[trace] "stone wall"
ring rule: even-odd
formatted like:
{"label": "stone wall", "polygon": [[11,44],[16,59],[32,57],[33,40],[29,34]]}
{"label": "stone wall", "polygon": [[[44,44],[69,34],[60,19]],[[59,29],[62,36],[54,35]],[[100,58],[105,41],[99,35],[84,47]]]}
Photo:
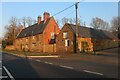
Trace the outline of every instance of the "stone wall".
{"label": "stone wall", "polygon": [[91,40],[91,38],[78,38],[78,48],[81,53],[83,49],[83,47],[82,49],[83,45],[82,42],[86,42],[88,45],[89,46],[85,46],[84,50],[86,51],[84,52],[92,52],[93,50],[93,44]]}
{"label": "stone wall", "polygon": [[56,44],[47,44],[43,46],[43,52],[44,52],[47,53],[45,52],[50,53],[55,53],[56,51]]}
{"label": "stone wall", "polygon": [[7,45],[5,49],[8,50],[15,50],[15,49],[14,45],[9,45],[8,47]]}
{"label": "stone wall", "polygon": [[107,49],[111,48],[118,47],[118,41],[114,40],[106,39],[94,39],[92,40],[93,44],[94,48],[93,46],[94,51],[99,50]]}

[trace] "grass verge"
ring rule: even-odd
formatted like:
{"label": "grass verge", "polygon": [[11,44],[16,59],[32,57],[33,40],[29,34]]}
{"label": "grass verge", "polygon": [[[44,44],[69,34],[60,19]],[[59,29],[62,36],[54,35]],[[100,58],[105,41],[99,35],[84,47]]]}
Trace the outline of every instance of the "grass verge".
{"label": "grass verge", "polygon": [[50,54],[44,53],[40,53],[28,52],[19,51],[13,50],[1,50],[4,52],[15,54],[19,55],[32,56],[48,56]]}

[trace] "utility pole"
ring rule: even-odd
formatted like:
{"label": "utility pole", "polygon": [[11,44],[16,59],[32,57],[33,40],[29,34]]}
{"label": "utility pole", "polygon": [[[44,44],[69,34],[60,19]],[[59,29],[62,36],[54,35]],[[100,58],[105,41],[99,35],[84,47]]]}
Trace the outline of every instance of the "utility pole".
{"label": "utility pole", "polygon": [[77,53],[78,47],[78,39],[77,41],[78,37],[78,3],[77,1],[75,5],[76,13],[76,46],[75,44],[76,49],[76,53]]}

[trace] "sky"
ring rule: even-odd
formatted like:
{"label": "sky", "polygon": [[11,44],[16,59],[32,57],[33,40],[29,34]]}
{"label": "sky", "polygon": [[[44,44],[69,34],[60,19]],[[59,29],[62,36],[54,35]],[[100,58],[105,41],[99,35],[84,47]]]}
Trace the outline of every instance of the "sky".
{"label": "sky", "polygon": [[[2,37],[4,35],[5,31],[4,26],[10,23],[9,22],[9,21],[12,16],[19,18],[25,17],[29,17],[29,16],[36,20],[37,20],[38,15],[41,15],[43,18],[43,13],[46,11],[50,13],[51,16],[64,9],[74,4],[76,2],[1,2],[0,5],[0,14],[3,14],[1,15],[3,16],[0,15],[2,18],[1,20],[0,18],[0,37]],[[90,25],[92,18],[98,17],[110,23],[110,21],[111,21],[113,17],[118,16],[118,3],[116,2],[83,2],[85,1],[78,3],[78,18],[79,18],[83,21],[85,21],[87,26],[91,26]],[[60,20],[64,17],[71,18],[75,18],[75,8],[74,6],[65,11],[53,17],[56,19],[59,19]]]}

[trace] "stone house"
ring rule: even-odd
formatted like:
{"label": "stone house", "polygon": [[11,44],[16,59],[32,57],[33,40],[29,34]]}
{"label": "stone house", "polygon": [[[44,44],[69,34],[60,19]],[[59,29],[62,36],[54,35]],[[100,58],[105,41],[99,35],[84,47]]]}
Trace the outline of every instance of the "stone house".
{"label": "stone house", "polygon": [[100,30],[95,29],[82,26],[79,26],[78,29],[78,36],[76,39],[76,25],[66,23],[61,30],[56,39],[56,51],[60,53],[68,53],[83,52],[92,52],[98,50],[110,48],[116,47],[118,46],[117,43],[118,45],[117,41],[117,37],[114,36],[111,32]]}
{"label": "stone house", "polygon": [[56,45],[55,43],[57,42],[55,42],[57,34],[59,34],[60,30],[55,20],[54,21],[54,17],[50,17],[50,14],[48,12],[44,12],[43,16],[44,18],[44,20],[41,20],[41,16],[38,16],[38,20],[37,23],[34,24],[30,26],[25,28],[21,27],[21,32],[17,35],[14,45],[16,50],[23,50],[27,51],[42,52],[54,52],[56,51],[55,47],[56,49]]}

